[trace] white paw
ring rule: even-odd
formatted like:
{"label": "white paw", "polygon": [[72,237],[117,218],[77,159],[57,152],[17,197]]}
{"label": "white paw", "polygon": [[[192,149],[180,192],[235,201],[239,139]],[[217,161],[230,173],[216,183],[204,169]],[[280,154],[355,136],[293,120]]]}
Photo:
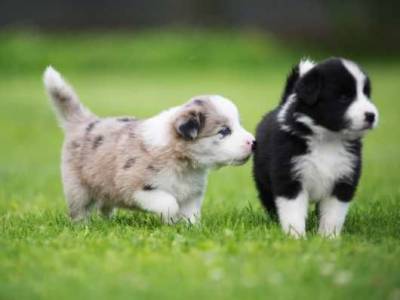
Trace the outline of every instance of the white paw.
{"label": "white paw", "polygon": [[340,236],[341,228],[341,227],[334,223],[329,223],[323,222],[325,223],[321,223],[318,230],[318,233],[322,236],[326,238],[332,239],[336,238]]}
{"label": "white paw", "polygon": [[165,206],[160,214],[162,221],[166,224],[171,224],[169,225],[175,224],[180,220],[179,213],[179,208],[175,201],[168,204],[170,205],[167,205]]}
{"label": "white paw", "polygon": [[293,225],[288,225],[288,227],[284,228],[285,233],[296,239],[306,238],[305,226],[299,225],[301,226]]}

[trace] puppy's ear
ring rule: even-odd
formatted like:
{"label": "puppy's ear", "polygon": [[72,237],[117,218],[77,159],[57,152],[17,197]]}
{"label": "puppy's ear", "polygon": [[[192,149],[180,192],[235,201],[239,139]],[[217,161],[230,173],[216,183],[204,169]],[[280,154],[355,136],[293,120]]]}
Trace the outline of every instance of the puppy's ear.
{"label": "puppy's ear", "polygon": [[184,113],[178,117],[175,123],[175,129],[179,136],[186,140],[195,140],[198,136],[201,130],[204,126],[205,120],[205,116],[201,111],[191,110]]}
{"label": "puppy's ear", "polygon": [[322,79],[320,74],[318,70],[314,68],[305,74],[296,84],[295,91],[299,100],[309,105],[313,105],[317,102],[320,95],[321,90],[322,86]]}

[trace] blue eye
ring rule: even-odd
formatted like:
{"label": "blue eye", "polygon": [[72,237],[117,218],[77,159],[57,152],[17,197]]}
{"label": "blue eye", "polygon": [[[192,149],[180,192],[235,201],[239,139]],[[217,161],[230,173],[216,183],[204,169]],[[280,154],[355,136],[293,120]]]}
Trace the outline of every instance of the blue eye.
{"label": "blue eye", "polygon": [[225,137],[231,134],[232,132],[230,128],[228,127],[223,127],[222,129],[218,131],[218,135],[219,134],[223,137]]}

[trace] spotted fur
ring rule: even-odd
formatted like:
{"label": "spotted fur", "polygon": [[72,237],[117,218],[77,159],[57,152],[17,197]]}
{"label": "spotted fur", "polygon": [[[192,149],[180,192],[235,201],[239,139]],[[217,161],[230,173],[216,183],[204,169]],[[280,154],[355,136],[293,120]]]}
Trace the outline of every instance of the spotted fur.
{"label": "spotted fur", "polygon": [[[197,96],[184,105],[172,108],[148,119],[137,119],[129,117],[109,118],[99,118],[82,105],[72,89],[53,68],[49,67],[44,74],[44,82],[65,133],[65,139],[62,158],[62,170],[64,190],[71,216],[75,221],[86,217],[94,201],[102,213],[108,216],[114,207],[140,209],[158,214],[166,222],[174,222],[183,219],[193,223],[199,220],[202,201],[206,186],[206,180],[209,169],[226,165],[241,165],[250,157],[254,137],[240,125],[237,108],[232,102],[220,96]],[[221,134],[223,128],[226,133],[226,126],[230,131],[229,135]]]}

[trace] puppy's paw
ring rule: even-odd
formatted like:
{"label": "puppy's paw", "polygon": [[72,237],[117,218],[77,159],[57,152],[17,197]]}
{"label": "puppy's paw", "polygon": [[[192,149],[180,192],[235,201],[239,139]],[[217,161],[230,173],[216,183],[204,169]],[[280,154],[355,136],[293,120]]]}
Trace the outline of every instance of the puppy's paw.
{"label": "puppy's paw", "polygon": [[306,235],[305,228],[299,227],[297,227],[290,225],[289,228],[288,228],[284,230],[286,234],[287,234],[291,237],[295,239],[306,239]]}
{"label": "puppy's paw", "polygon": [[341,227],[334,223],[329,223],[323,222],[325,223],[321,223],[318,230],[318,234],[323,237],[329,239],[334,239],[340,237]]}

